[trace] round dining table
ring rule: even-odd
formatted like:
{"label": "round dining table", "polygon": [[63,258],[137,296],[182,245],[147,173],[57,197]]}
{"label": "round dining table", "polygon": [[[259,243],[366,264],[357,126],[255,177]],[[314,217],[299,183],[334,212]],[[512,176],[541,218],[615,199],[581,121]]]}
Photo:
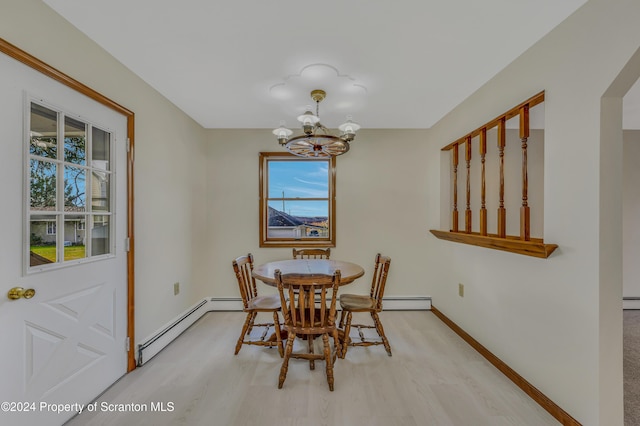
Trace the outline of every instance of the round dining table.
{"label": "round dining table", "polygon": [[333,275],[336,270],[340,270],[341,276],[341,285],[345,285],[351,283],[358,278],[364,275],[364,269],[360,266],[354,263],[344,261],[323,259],[290,259],[270,262],[256,266],[253,270],[253,277],[271,286],[276,286],[275,275],[275,271],[279,269],[282,274],[292,273],[305,274],[316,274]]}

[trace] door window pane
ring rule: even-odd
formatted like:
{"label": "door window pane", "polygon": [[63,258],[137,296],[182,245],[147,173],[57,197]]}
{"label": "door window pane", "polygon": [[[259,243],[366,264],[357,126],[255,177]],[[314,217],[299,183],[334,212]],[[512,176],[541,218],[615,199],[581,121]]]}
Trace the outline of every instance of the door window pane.
{"label": "door window pane", "polygon": [[102,215],[93,216],[91,232],[91,255],[94,256],[110,253],[110,216]]}
{"label": "door window pane", "polygon": [[85,165],[86,163],[86,124],[66,116],[65,121],[64,148],[64,161],[72,164]]}
{"label": "door window pane", "polygon": [[111,134],[93,126],[92,133],[92,162],[91,164],[93,168],[104,170],[110,170],[109,160],[110,158],[110,142]]}
{"label": "door window pane", "polygon": [[85,211],[86,201],[86,173],[85,169],[65,165],[64,170],[64,210],[74,212]]}
{"label": "door window pane", "polygon": [[57,164],[47,161],[32,159],[30,161],[30,204],[31,210],[42,211],[52,211],[56,210],[56,186]]}
{"label": "door window pane", "polygon": [[57,158],[57,121],[58,113],[40,105],[32,103],[30,117],[30,144],[29,146],[30,154],[53,159]]}
{"label": "door window pane", "polygon": [[92,205],[91,207],[93,211],[109,211],[110,209],[109,203],[110,189],[110,174],[102,171],[93,171],[92,175],[91,192],[91,201]]}
{"label": "door window pane", "polygon": [[57,248],[56,241],[57,227],[56,225],[57,215],[32,215],[30,221],[30,266],[36,266],[57,262]]}
{"label": "door window pane", "polygon": [[86,216],[82,215],[65,215],[64,220],[64,261],[67,261],[81,259],[86,257],[85,242]]}

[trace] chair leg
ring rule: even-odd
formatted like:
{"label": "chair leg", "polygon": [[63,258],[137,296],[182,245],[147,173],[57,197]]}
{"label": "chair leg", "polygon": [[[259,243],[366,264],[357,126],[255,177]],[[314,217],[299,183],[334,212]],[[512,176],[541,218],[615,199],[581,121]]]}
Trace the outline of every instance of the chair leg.
{"label": "chair leg", "polygon": [[257,312],[253,312],[251,316],[251,317],[248,328],[247,333],[251,333],[253,329],[254,325],[254,322],[257,315]]}
{"label": "chair leg", "polygon": [[295,337],[295,333],[290,332],[288,336],[285,351],[284,357],[279,377],[279,381],[278,388],[281,389],[286,378],[287,373],[288,369],[288,364],[292,351]]}
{"label": "chair leg", "polygon": [[[306,336],[308,343],[308,353],[310,354],[314,354],[314,337],[316,336],[310,335],[306,335]],[[310,358],[309,362],[310,366],[310,370],[315,370],[315,360]]]}
{"label": "chair leg", "polygon": [[339,328],[344,328],[345,310],[341,310],[341,312],[339,324]]}
{"label": "chair leg", "polygon": [[373,319],[376,329],[383,342],[385,348],[389,356],[392,356],[392,354],[389,342],[384,332],[384,330],[381,322],[377,313],[375,312],[371,312],[371,315]]}
{"label": "chair leg", "polygon": [[245,321],[243,325],[241,333],[235,348],[235,354],[236,356],[239,352],[242,346],[245,336],[248,331],[249,325],[252,321],[252,319],[253,313],[249,312],[251,313],[248,313]]}
{"label": "chair leg", "polygon": [[322,337],[324,349],[324,354],[326,365],[326,371],[327,379],[330,391],[334,391],[334,386],[333,365],[328,334],[324,333]]}
{"label": "chair leg", "polygon": [[347,318],[344,330],[344,337],[342,350],[341,357],[343,360],[346,356],[347,350],[347,348],[350,342],[350,338],[349,336],[351,325],[352,317],[352,313],[350,310],[347,315]]}
{"label": "chair leg", "polygon": [[332,360],[335,364],[336,357],[338,357],[342,358],[342,346],[340,342],[337,329],[334,328],[333,333],[333,337],[335,350],[333,353]]}
{"label": "chair leg", "polygon": [[280,357],[282,358],[284,355],[284,351],[283,344],[281,336],[281,331],[280,329],[279,318],[278,314],[275,310],[273,314],[274,316],[274,329],[276,336],[277,345]]}

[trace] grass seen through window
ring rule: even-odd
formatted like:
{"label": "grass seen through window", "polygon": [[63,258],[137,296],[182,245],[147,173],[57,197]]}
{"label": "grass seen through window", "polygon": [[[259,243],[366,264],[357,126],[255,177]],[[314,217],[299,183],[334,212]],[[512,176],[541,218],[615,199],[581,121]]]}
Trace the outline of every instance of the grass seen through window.
{"label": "grass seen through window", "polygon": [[[74,246],[64,246],[64,260],[72,260],[81,259],[86,257],[86,250],[84,245],[78,245]],[[42,245],[40,246],[30,246],[30,250],[35,253],[51,261],[52,262],[56,262],[56,245]]]}

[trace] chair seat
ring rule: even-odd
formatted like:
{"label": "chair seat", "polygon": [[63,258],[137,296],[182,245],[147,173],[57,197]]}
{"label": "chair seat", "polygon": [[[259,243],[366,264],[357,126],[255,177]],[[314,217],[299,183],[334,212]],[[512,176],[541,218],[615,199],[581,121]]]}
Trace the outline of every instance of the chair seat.
{"label": "chair seat", "polygon": [[281,308],[281,303],[279,295],[265,295],[255,297],[247,302],[247,310],[273,310]]}
{"label": "chair seat", "polygon": [[343,310],[367,310],[376,308],[376,300],[370,296],[350,294],[341,294],[340,297],[340,305]]}

